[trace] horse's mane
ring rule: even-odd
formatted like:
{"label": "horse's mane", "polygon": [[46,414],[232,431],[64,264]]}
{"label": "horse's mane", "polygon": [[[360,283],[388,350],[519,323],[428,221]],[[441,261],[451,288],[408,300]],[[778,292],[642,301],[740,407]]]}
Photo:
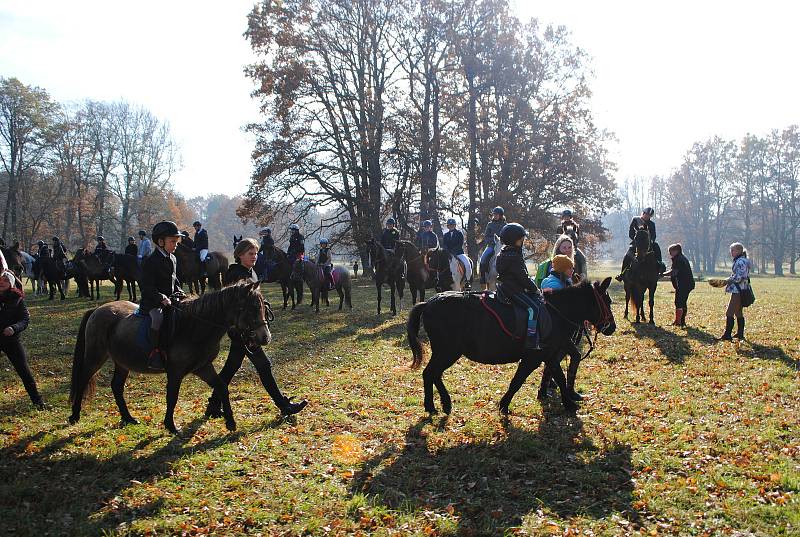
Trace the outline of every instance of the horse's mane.
{"label": "horse's mane", "polygon": [[191,296],[179,304],[180,311],[185,312],[184,321],[176,324],[176,330],[188,331],[192,338],[196,337],[201,338],[207,335],[210,327],[209,323],[204,323],[201,319],[206,319],[211,322],[223,324],[218,318],[233,303],[239,303],[254,295],[260,296],[260,291],[256,288],[251,288],[249,283],[239,282],[219,290],[207,293],[200,296]]}

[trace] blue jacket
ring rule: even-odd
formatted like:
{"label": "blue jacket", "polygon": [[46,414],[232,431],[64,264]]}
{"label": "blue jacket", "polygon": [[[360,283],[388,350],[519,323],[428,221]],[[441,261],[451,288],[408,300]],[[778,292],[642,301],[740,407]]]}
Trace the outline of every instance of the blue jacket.
{"label": "blue jacket", "polygon": [[549,275],[544,279],[542,281],[540,286],[542,290],[548,288],[558,290],[563,289],[572,284],[568,278],[566,285],[562,280],[560,275],[556,272],[551,270]]}
{"label": "blue jacket", "polygon": [[494,246],[494,236],[499,235],[501,230],[507,223],[506,218],[502,218],[497,221],[490,221],[486,226],[484,233],[484,247]]}
{"label": "blue jacket", "polygon": [[423,249],[434,249],[438,248],[439,244],[438,238],[436,234],[432,231],[423,231],[421,230],[417,232],[416,240],[418,248]]}
{"label": "blue jacket", "polygon": [[453,229],[444,234],[443,239],[443,245],[444,249],[453,255],[459,255],[464,254],[463,243],[464,245],[464,236],[462,232],[456,229]]}
{"label": "blue jacket", "polygon": [[200,231],[196,232],[194,236],[194,244],[195,250],[199,252],[199,251],[204,249],[208,250],[209,246],[208,235],[205,229],[201,228]]}

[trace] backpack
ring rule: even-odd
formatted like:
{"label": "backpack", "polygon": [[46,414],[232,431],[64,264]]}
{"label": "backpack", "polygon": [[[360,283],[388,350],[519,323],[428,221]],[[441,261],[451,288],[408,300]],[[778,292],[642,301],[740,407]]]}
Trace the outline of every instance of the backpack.
{"label": "backpack", "polygon": [[541,282],[548,276],[552,265],[552,259],[547,259],[547,260],[539,264],[536,273],[534,280],[538,288],[541,286]]}

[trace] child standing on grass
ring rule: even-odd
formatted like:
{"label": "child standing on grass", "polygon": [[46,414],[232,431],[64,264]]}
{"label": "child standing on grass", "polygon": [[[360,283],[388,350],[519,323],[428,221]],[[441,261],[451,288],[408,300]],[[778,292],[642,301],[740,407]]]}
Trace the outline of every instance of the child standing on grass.
{"label": "child standing on grass", "polygon": [[672,326],[686,327],[687,303],[690,292],[695,289],[695,283],[690,263],[686,257],[682,252],[682,245],[678,243],[669,246],[669,252],[672,262],[671,269],[664,274],[670,276],[671,282],[675,290],[675,319]]}

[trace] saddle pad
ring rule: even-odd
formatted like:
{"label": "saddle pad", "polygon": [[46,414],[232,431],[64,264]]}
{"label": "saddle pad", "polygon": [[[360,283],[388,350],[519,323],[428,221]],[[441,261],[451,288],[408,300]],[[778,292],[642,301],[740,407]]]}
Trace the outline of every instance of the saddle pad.
{"label": "saddle pad", "polygon": [[153,343],[150,338],[150,333],[151,319],[149,315],[141,313],[137,308],[133,315],[139,322],[136,335],[136,342],[141,351],[146,352],[153,348]]}
{"label": "saddle pad", "polygon": [[[318,270],[319,282],[326,282],[327,280],[323,268],[319,266]],[[331,279],[334,287],[337,285],[340,278],[332,268],[331,273]]]}
{"label": "saddle pad", "polygon": [[[522,308],[504,301],[497,297],[495,293],[484,293],[480,295],[480,299],[483,306],[495,319],[506,334],[516,340],[522,340],[526,336],[527,328],[528,310]],[[540,307],[536,315],[537,319],[537,328],[539,332],[539,337],[543,341],[549,336],[552,330],[552,319],[547,307]]]}

